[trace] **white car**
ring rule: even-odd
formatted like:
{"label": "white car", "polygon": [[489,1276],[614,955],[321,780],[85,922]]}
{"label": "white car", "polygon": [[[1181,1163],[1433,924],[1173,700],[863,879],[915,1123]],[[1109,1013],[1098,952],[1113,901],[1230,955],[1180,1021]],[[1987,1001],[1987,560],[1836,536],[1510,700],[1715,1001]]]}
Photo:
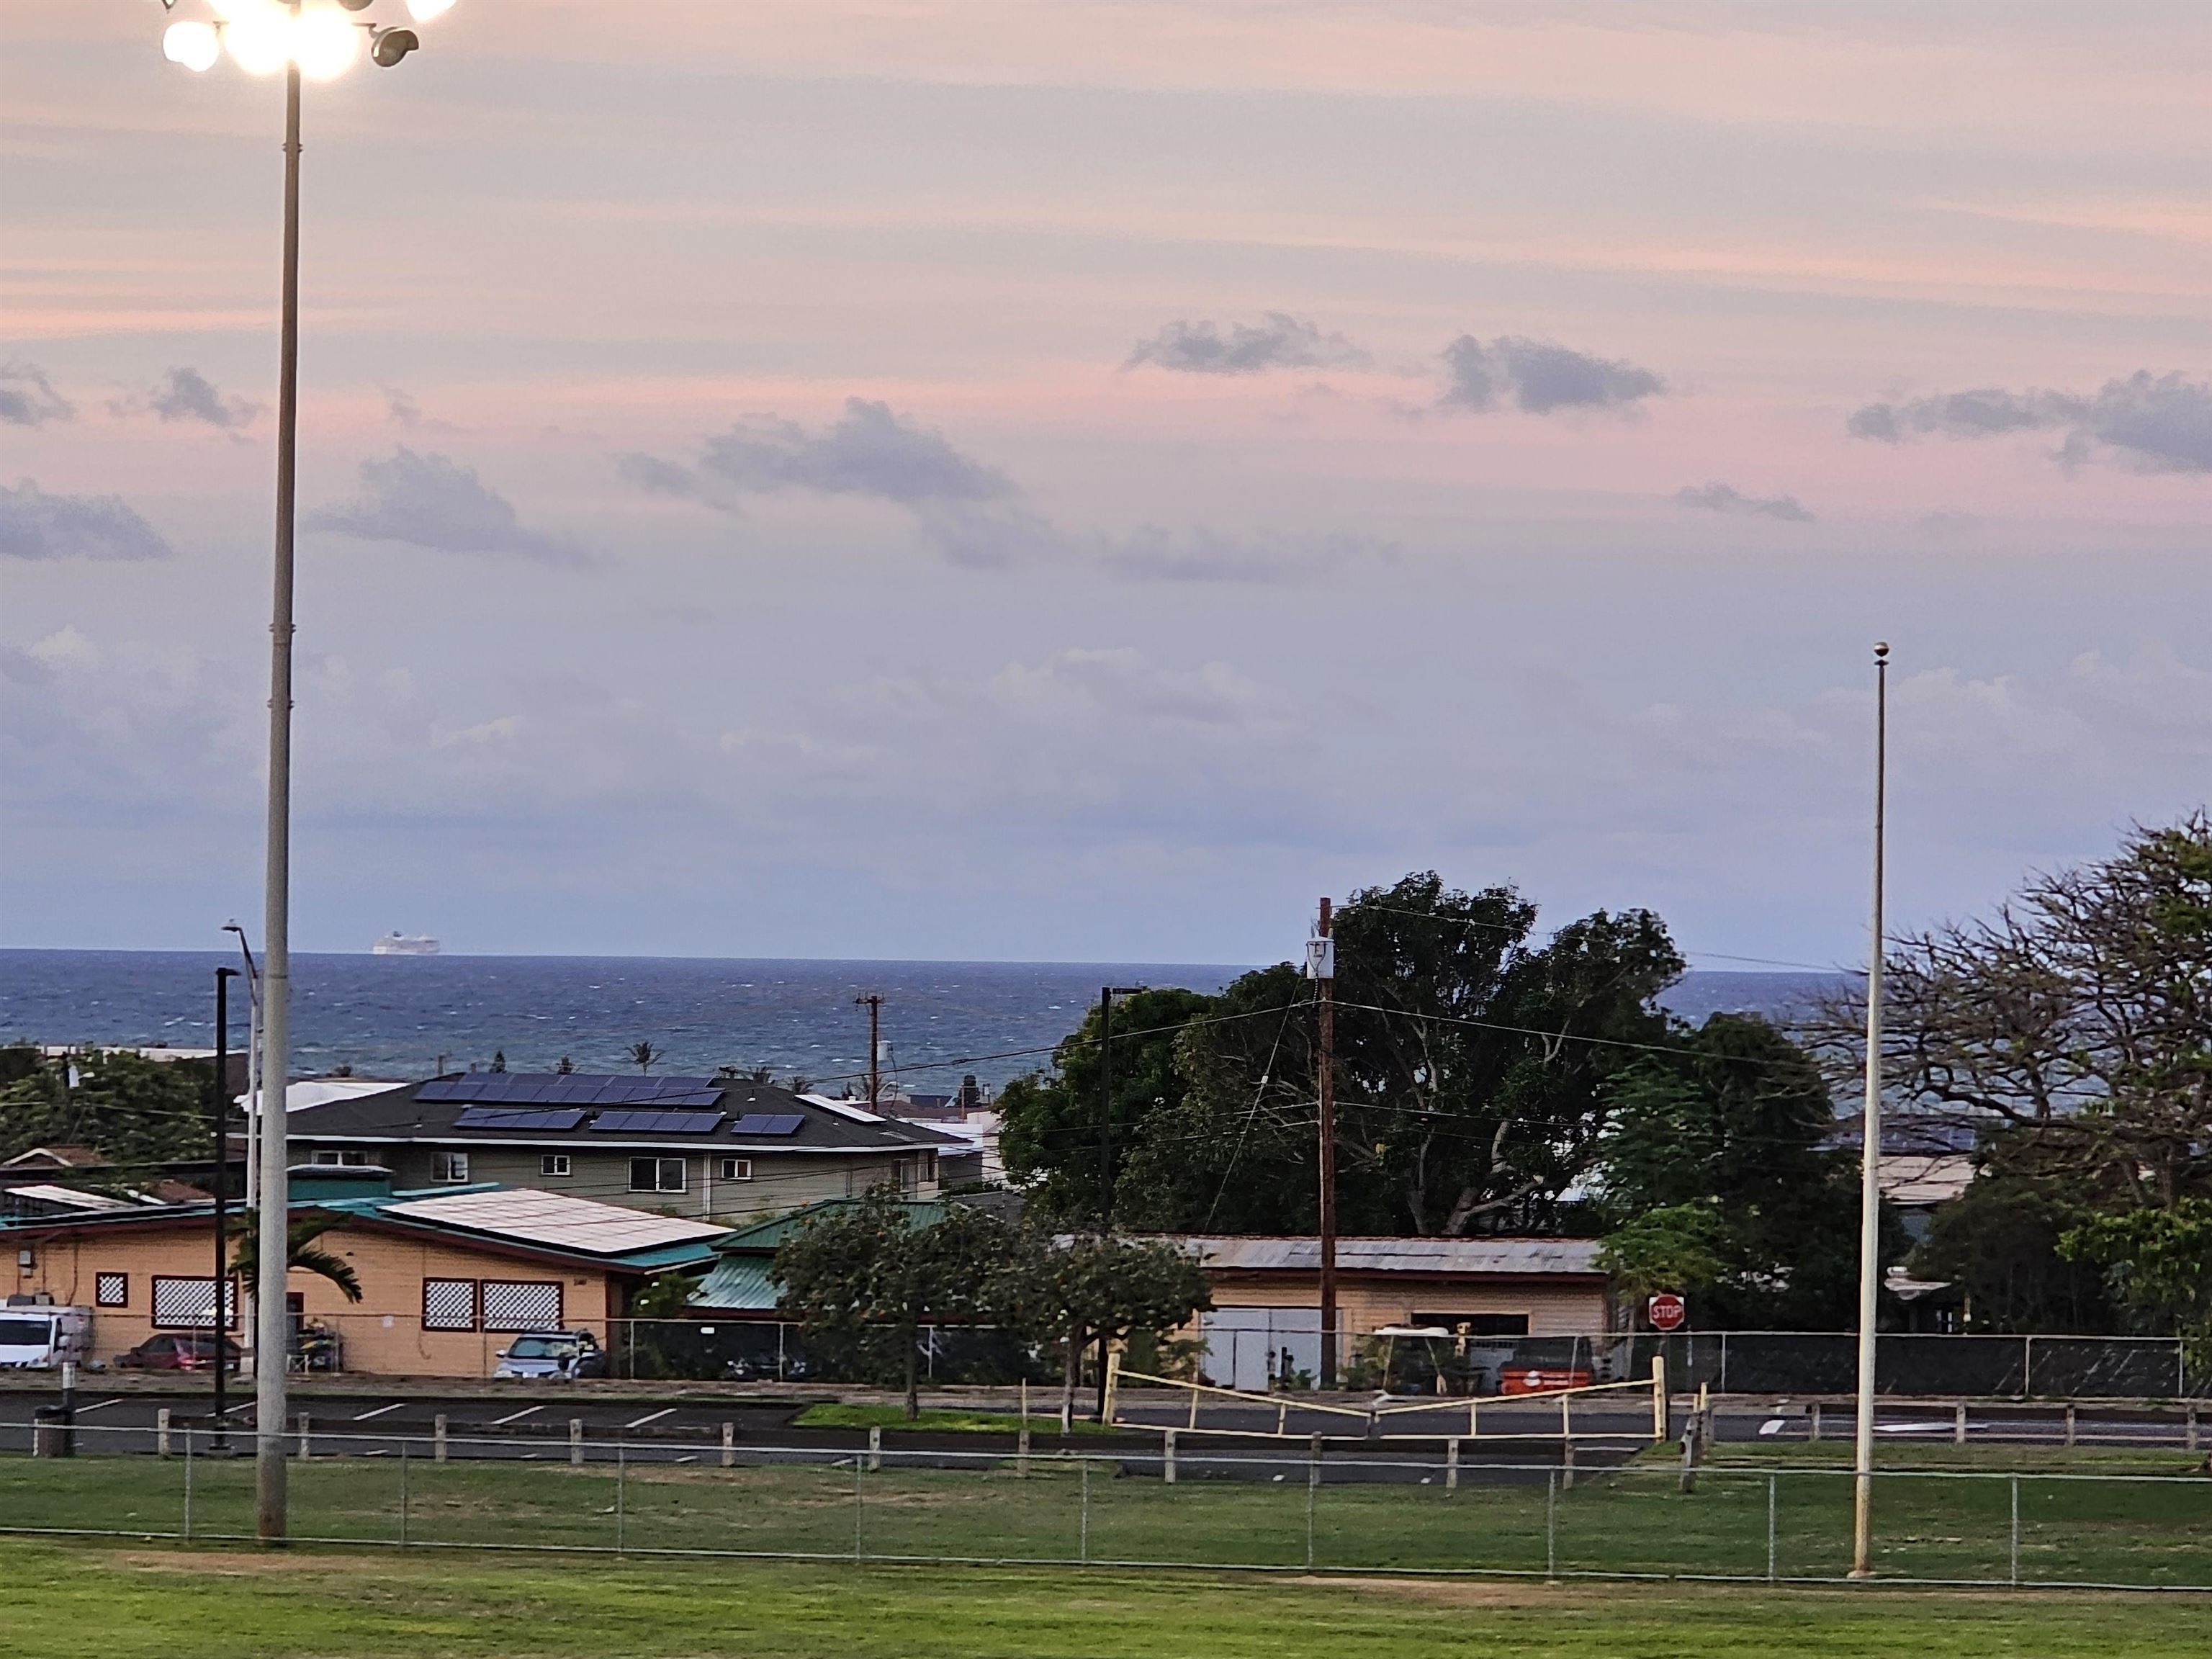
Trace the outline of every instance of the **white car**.
{"label": "white car", "polygon": [[33,1304],[11,1300],[8,1305],[0,1306],[0,1369],[54,1368],[69,1362],[82,1364],[90,1347],[91,1310],[80,1306]]}

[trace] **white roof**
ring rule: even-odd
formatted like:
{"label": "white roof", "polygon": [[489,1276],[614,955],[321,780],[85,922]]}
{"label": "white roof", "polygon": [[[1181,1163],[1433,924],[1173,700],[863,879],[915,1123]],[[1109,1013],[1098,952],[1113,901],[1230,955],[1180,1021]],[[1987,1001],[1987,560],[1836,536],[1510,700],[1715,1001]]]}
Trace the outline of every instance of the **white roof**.
{"label": "white roof", "polygon": [[800,1094],[799,1098],[853,1121],[868,1123],[883,1123],[890,1121],[850,1101],[836,1098],[817,1093]]}
{"label": "white roof", "polygon": [[[1598,1241],[1584,1239],[1512,1238],[1339,1237],[1335,1250],[1340,1270],[1457,1274],[1597,1274]],[[1223,1270],[1317,1272],[1320,1265],[1319,1240],[1312,1237],[1188,1237],[1179,1242],[1200,1252],[1205,1267]]]}
{"label": "white roof", "polygon": [[40,1184],[9,1188],[9,1195],[64,1206],[86,1212],[100,1212],[139,1207],[131,1200],[112,1195],[87,1192],[52,1184]]}
{"label": "white roof", "polygon": [[[295,1112],[340,1100],[350,1099],[386,1091],[405,1085],[394,1081],[349,1077],[307,1079],[290,1083],[286,1089],[286,1112]],[[234,1103],[243,1109],[248,1097],[243,1093],[234,1097]]]}
{"label": "white roof", "polygon": [[729,1231],[714,1224],[667,1218],[557,1193],[514,1188],[459,1192],[380,1205],[382,1212],[586,1254],[612,1255],[704,1239]]}
{"label": "white roof", "polygon": [[1894,1204],[1926,1206],[1948,1201],[1961,1195],[1975,1177],[1973,1157],[1966,1153],[1905,1154],[1884,1152],[1880,1159],[1879,1181],[1883,1195]]}

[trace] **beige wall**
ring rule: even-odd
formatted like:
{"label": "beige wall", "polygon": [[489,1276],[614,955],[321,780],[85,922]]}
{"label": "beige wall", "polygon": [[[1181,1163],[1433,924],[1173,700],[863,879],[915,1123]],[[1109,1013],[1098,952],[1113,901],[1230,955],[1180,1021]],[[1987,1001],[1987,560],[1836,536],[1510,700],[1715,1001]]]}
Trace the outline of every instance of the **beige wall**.
{"label": "beige wall", "polygon": [[[1526,1314],[1531,1335],[1577,1335],[1603,1332],[1607,1328],[1608,1301],[1602,1280],[1517,1279],[1495,1275],[1437,1276],[1373,1275],[1340,1273],[1337,1286],[1340,1327],[1357,1334],[1384,1326],[1406,1323],[1416,1314]],[[1218,1305],[1316,1308],[1319,1304],[1318,1278],[1314,1273],[1209,1273],[1213,1300]]]}
{"label": "beige wall", "polygon": [[[684,1158],[686,1166],[683,1193],[632,1192],[629,1187],[631,1160],[648,1154],[637,1149],[595,1152],[569,1147],[547,1148],[474,1145],[468,1147],[468,1180],[556,1192],[661,1214],[722,1220],[743,1219],[785,1212],[821,1200],[859,1196],[873,1186],[899,1179],[901,1158],[919,1158],[920,1153],[831,1157],[800,1154],[750,1155],[755,1176],[750,1181],[724,1181],[717,1174],[720,1155],[671,1151],[656,1156]],[[396,1185],[403,1189],[435,1186],[434,1152],[448,1149],[410,1143],[331,1142],[320,1149],[363,1152],[369,1162],[392,1169]],[[541,1171],[541,1158],[545,1151],[565,1152],[571,1159],[568,1176],[545,1176]],[[923,1199],[937,1196],[938,1183],[923,1181],[912,1194]],[[311,1148],[296,1154],[300,1162],[312,1162]]]}
{"label": "beige wall", "polygon": [[[561,1284],[562,1324],[609,1340],[608,1321],[620,1312],[621,1280],[602,1270],[506,1256],[384,1233],[338,1228],[322,1237],[319,1244],[350,1261],[360,1280],[364,1299],[350,1304],[337,1287],[319,1276],[295,1270],[286,1289],[303,1296],[307,1320],[328,1325],[342,1335],[343,1369],[357,1374],[463,1377],[489,1376],[512,1332],[425,1330],[422,1321],[425,1279]],[[204,1225],[155,1231],[97,1231],[40,1243],[16,1239],[34,1252],[34,1266],[18,1269],[13,1288],[19,1293],[46,1291],[58,1302],[93,1310],[92,1359],[104,1363],[156,1332],[152,1318],[153,1280],[157,1275],[205,1279],[212,1270],[212,1240]],[[96,1274],[117,1270],[128,1274],[129,1303],[120,1309],[96,1306]]]}

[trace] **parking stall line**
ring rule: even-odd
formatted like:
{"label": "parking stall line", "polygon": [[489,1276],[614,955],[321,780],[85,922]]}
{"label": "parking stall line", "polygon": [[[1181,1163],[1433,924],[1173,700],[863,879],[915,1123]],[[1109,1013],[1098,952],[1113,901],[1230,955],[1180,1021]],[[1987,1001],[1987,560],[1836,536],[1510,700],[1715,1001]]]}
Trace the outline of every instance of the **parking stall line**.
{"label": "parking stall line", "polygon": [[672,1414],[677,1408],[672,1407],[650,1413],[623,1425],[625,1431],[635,1430]]}
{"label": "parking stall line", "polygon": [[[357,1422],[367,1420],[399,1410],[406,1402],[396,1401],[390,1404],[356,1414],[353,1420]],[[212,1302],[212,1291],[210,1296]]]}
{"label": "parking stall line", "polygon": [[504,1426],[519,1421],[543,1409],[542,1405],[532,1405],[499,1419],[494,1419],[490,1426]]}

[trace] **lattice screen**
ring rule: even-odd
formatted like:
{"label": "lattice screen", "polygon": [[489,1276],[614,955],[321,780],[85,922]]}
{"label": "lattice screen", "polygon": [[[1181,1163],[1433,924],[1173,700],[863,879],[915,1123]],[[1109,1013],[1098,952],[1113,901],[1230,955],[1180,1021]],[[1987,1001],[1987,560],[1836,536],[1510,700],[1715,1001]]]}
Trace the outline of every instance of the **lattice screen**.
{"label": "lattice screen", "polygon": [[[152,1323],[158,1328],[210,1328],[213,1323],[213,1279],[204,1277],[155,1277],[153,1281]],[[235,1328],[237,1318],[236,1283],[229,1280],[224,1286],[224,1328]]]}
{"label": "lattice screen", "polygon": [[562,1323],[562,1285],[558,1282],[502,1283],[488,1281],[483,1285],[484,1329],[490,1331],[558,1330]]}
{"label": "lattice screen", "polygon": [[426,1329],[470,1330],[476,1329],[476,1280],[426,1279],[423,1282],[422,1323]]}

